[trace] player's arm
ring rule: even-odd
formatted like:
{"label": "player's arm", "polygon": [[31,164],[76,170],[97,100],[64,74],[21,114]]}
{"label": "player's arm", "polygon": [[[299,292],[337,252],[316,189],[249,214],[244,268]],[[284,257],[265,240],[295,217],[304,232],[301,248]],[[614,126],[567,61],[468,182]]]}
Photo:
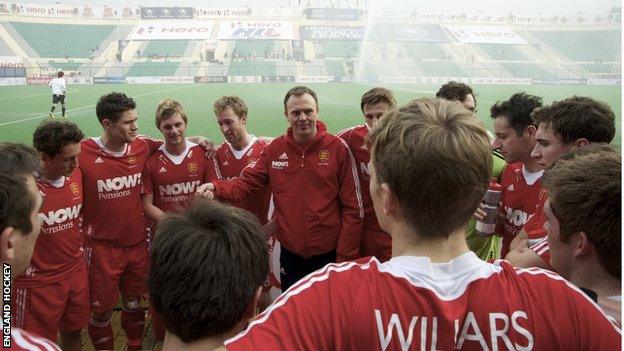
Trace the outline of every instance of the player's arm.
{"label": "player's arm", "polygon": [[506,260],[510,262],[513,266],[517,267],[528,268],[540,268],[545,269],[552,270],[552,267],[533,250],[528,246],[528,242],[529,241],[525,240],[520,243],[519,248],[511,249],[505,257]]}
{"label": "player's arm", "polygon": [[355,259],[360,257],[359,247],[363,231],[363,220],[364,214],[362,198],[359,179],[354,158],[345,143],[342,142],[339,149],[342,154],[342,161],[339,165],[339,197],[342,207],[342,224],[337,246],[337,262]]}
{"label": "player's arm", "polygon": [[240,177],[229,180],[217,180],[212,183],[214,186],[214,194],[218,199],[237,202],[245,200],[254,193],[264,188],[269,183],[267,149],[265,148],[261,153],[258,160],[254,164],[247,167],[242,172]]}
{"label": "player's arm", "polygon": [[154,180],[152,174],[151,167],[149,161],[148,162],[143,169],[142,176],[141,190],[142,202],[145,214],[150,218],[157,223],[165,216],[164,212],[155,206],[153,202],[154,196],[153,197]]}
{"label": "player's arm", "polygon": [[161,221],[165,217],[165,213],[153,204],[153,193],[147,194],[142,194],[142,201],[145,214],[155,222],[157,223]]}
{"label": "player's arm", "polygon": [[518,232],[518,233],[511,242],[510,245],[510,249],[515,250],[513,249],[517,249],[519,250],[524,248],[528,248],[528,234],[524,228]]}

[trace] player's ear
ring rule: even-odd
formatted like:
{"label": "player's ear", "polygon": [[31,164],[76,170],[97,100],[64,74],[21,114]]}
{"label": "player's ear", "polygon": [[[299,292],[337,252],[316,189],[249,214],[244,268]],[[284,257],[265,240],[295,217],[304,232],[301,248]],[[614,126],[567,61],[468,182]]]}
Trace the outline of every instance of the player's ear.
{"label": "player's ear", "polygon": [[244,320],[248,320],[254,318],[256,314],[257,307],[261,296],[262,290],[262,286],[259,286],[256,290],[254,294],[252,302],[248,305],[245,311],[245,313],[243,317]]}
{"label": "player's ear", "polygon": [[284,115],[288,120],[288,112],[285,108],[284,111]]}
{"label": "player's ear", "polygon": [[242,122],[244,126],[245,125],[247,124],[247,116],[245,115],[241,117],[240,118]]}
{"label": "player's ear", "polygon": [[381,194],[382,208],[384,215],[388,216],[392,215],[396,213],[399,207],[399,202],[397,197],[395,193],[391,189],[387,183],[382,183],[380,187]]}
{"label": "player's ear", "polygon": [[585,232],[582,231],[572,235],[574,236],[572,238],[574,247],[574,256],[583,256],[588,254],[592,252],[593,246]]}
{"label": "player's ear", "polygon": [[525,129],[525,133],[532,139],[534,139],[537,131],[537,128],[535,127],[536,126],[530,125]]}
{"label": "player's ear", "polygon": [[108,119],[103,119],[101,123],[104,128],[110,128],[112,126],[112,122]]}
{"label": "player's ear", "polygon": [[585,138],[579,138],[574,141],[574,146],[577,147],[581,147],[585,146],[589,144],[589,141]]}
{"label": "player's ear", "polygon": [[11,227],[6,227],[0,234],[0,255],[3,261],[3,262],[7,262],[12,263],[15,257],[15,249],[14,244],[12,241],[12,235],[19,234]]}

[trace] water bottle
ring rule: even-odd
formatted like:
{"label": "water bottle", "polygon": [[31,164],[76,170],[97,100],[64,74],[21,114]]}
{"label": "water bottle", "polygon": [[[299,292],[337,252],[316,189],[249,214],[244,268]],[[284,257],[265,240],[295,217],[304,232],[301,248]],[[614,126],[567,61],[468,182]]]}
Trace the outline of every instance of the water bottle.
{"label": "water bottle", "polygon": [[485,194],[484,200],[486,216],[481,220],[477,220],[476,224],[475,233],[480,236],[485,237],[493,236],[495,230],[497,218],[499,210],[499,204],[502,191],[502,186],[495,181],[497,180],[493,178]]}

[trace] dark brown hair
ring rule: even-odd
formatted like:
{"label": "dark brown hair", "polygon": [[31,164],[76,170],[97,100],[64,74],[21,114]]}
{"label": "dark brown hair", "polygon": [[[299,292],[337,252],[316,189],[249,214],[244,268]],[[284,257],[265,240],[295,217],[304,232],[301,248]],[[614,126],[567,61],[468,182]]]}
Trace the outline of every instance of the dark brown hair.
{"label": "dark brown hair", "polygon": [[552,210],[559,222],[560,237],[563,242],[568,242],[570,235],[579,232],[584,232],[595,247],[598,260],[605,270],[615,278],[621,279],[621,157],[617,151],[605,144],[599,143],[577,148],[566,154],[544,173],[543,185],[549,192],[549,201]]}
{"label": "dark brown hair", "polygon": [[305,86],[297,86],[292,88],[286,93],[286,94],[283,101],[284,105],[284,109],[286,112],[287,106],[287,102],[291,96],[297,96],[297,97],[301,96],[305,94],[308,94],[312,96],[315,102],[317,108],[318,110],[318,99],[316,93],[311,89]]}
{"label": "dark brown hair", "polygon": [[117,92],[111,92],[111,93],[101,96],[96,105],[96,114],[100,123],[105,119],[107,119],[113,123],[117,122],[121,117],[122,113],[128,110],[136,109],[136,104],[134,100],[123,93]]}
{"label": "dark brown hair", "polygon": [[598,142],[603,143],[607,143],[611,142],[615,135],[615,116],[611,108],[606,104],[588,97],[574,96],[537,109],[533,111],[532,116],[533,120],[537,125],[544,124],[553,130],[563,143],[569,143],[581,138],[585,138],[591,143]]}
{"label": "dark brown hair", "polygon": [[211,336],[221,335],[228,332],[243,319],[246,310],[252,302],[257,288],[261,286],[268,273],[268,253],[265,239],[257,219],[247,211],[204,199],[198,199],[188,208],[177,214],[170,215],[159,224],[150,254],[151,262],[148,282],[152,304],[161,316],[168,331],[187,343]]}
{"label": "dark brown hair", "polygon": [[52,157],[60,153],[65,146],[72,144],[80,143],[85,136],[84,134],[76,124],[67,120],[60,121],[56,119],[51,121],[45,121],[39,125],[33,134],[33,145],[37,151],[44,153],[49,156]]}

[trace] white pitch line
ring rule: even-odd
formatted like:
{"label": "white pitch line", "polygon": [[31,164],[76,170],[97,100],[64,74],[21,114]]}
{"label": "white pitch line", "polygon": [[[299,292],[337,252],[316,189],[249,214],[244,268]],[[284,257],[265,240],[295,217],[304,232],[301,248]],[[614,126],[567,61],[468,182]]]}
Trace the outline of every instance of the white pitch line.
{"label": "white pitch line", "polygon": [[[148,93],[140,94],[132,96],[134,98],[151,95],[164,92],[178,90],[190,87],[192,84],[174,88],[165,89],[154,91]],[[19,123],[28,121],[42,118],[46,117],[50,114],[49,113],[43,114],[37,116],[8,122],[0,123],[0,126],[4,126]],[[90,105],[84,106],[72,109],[66,110],[66,112],[72,112],[86,109],[91,108],[96,106],[96,104],[92,104]]]}

